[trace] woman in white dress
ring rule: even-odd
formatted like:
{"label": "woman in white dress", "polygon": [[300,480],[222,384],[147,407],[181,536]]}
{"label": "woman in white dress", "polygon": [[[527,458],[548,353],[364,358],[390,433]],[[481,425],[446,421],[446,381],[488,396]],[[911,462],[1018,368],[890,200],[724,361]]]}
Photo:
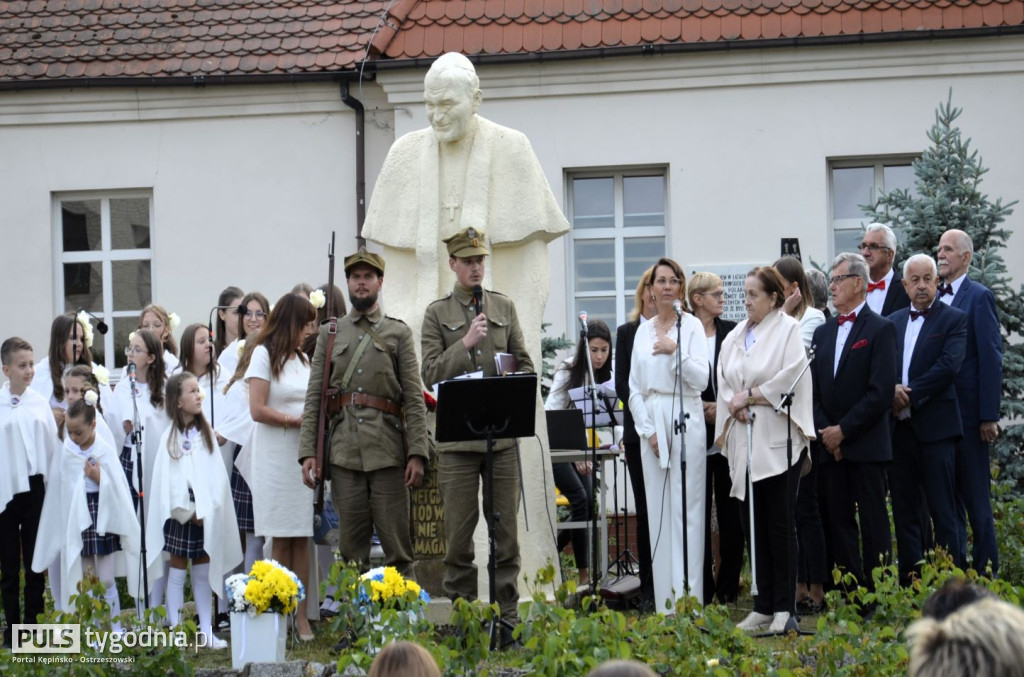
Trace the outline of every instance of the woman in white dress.
{"label": "woman in white dress", "polygon": [[[278,301],[255,342],[245,377],[249,387],[250,412],[255,425],[251,441],[253,509],[256,535],[273,538],[272,557],[296,573],[306,586],[309,567],[309,540],[313,532],[313,491],[304,485],[297,459],[299,435],[310,371],[309,361],[300,349],[305,337],[316,330],[316,311],[308,300],[298,295],[287,294]],[[313,639],[304,601],[299,603],[296,615],[296,628],[301,640]]]}
{"label": "woman in white dress", "polygon": [[92,357],[89,346],[85,344],[86,330],[80,320],[76,328],[76,319],[72,313],[58,315],[52,322],[48,353],[35,367],[35,374],[30,386],[49,400],[58,428],[62,427],[65,412],[67,408],[62,380],[65,370],[74,365],[92,365]]}
{"label": "woman in white dress", "polygon": [[[655,608],[673,614],[676,600],[688,593],[702,603],[705,518],[705,489],[706,453],[701,392],[707,387],[710,371],[707,344],[701,322],[685,311],[685,277],[679,263],[663,257],[655,266],[651,277],[657,315],[638,327],[633,346],[629,382],[629,405],[641,443],[641,453],[649,517]],[[680,396],[685,416],[686,500],[684,506],[680,446],[681,438],[673,429],[680,407]],[[679,353],[681,371],[677,372],[677,349]],[[680,324],[677,344],[677,320]],[[682,311],[677,314],[676,303]]]}

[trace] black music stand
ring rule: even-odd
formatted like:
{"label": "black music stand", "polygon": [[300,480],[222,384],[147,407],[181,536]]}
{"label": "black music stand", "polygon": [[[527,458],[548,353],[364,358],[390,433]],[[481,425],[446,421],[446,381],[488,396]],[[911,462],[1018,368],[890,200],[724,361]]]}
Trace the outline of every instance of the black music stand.
{"label": "black music stand", "polygon": [[[534,436],[535,427],[536,401],[538,381],[535,373],[500,377],[446,380],[438,384],[435,437],[437,442],[458,442],[487,440],[487,464],[485,517],[487,521],[489,604],[493,606],[496,602],[496,553],[495,524],[502,517],[494,511],[493,500],[494,479],[493,474],[493,449],[495,440]],[[510,634],[514,628],[500,616],[491,619],[488,630],[491,650],[498,647],[499,628],[505,628]]]}

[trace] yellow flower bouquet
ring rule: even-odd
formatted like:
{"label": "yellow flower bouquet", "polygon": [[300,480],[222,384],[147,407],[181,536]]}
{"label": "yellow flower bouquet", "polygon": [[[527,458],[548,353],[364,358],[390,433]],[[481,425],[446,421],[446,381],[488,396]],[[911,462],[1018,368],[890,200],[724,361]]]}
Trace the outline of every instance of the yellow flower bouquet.
{"label": "yellow flower bouquet", "polygon": [[[372,603],[384,604],[388,602],[400,599],[409,602],[419,601],[425,603],[430,601],[430,595],[414,581],[404,578],[395,567],[378,567],[368,571],[360,577],[360,587],[357,598],[361,604]],[[366,583],[370,584],[368,592]]]}
{"label": "yellow flower bouquet", "polygon": [[226,579],[225,586],[231,612],[244,612],[252,616],[266,612],[288,614],[295,610],[299,601],[304,600],[306,595],[304,587],[296,574],[274,560],[268,559],[256,561],[248,574],[236,574]]}

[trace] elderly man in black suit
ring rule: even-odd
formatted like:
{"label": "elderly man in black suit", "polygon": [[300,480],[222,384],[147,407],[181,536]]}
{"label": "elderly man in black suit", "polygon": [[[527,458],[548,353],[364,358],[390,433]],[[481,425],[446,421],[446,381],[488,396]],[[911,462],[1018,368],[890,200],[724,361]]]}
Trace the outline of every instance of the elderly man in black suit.
{"label": "elderly man in black suit", "polygon": [[893,463],[889,469],[890,491],[894,517],[901,582],[909,584],[923,557],[923,536],[918,518],[921,488],[925,493],[937,544],[945,548],[954,558],[958,566],[964,566],[956,516],[955,473],[957,441],[962,437],[962,426],[954,381],[964,359],[967,337],[966,315],[957,309],[935,302],[938,283],[938,271],[934,260],[925,253],[908,258],[903,267],[903,284],[912,302],[911,307],[897,310],[890,318],[896,328],[900,382],[894,387],[893,412],[896,419],[893,435]]}
{"label": "elderly man in black suit", "polygon": [[[826,476],[833,555],[837,566],[855,576],[859,584],[871,587],[870,568],[890,560],[892,540],[886,508],[886,465],[891,459],[890,411],[897,378],[896,332],[894,325],[871,310],[865,299],[868,282],[868,265],[859,254],[843,253],[836,257],[831,268],[830,288],[837,314],[815,330],[813,344],[818,348],[813,369],[815,427],[828,453],[821,469]],[[858,546],[857,513],[859,517],[863,557]]]}

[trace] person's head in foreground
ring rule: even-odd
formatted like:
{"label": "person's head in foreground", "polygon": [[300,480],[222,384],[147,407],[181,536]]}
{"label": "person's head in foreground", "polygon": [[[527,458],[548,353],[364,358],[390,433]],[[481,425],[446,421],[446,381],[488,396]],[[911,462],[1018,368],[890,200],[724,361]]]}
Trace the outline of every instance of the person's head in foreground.
{"label": "person's head in foreground", "polygon": [[910,656],[909,677],[958,677],[966,675],[1010,677],[1024,677],[1024,612],[1018,607],[998,599],[984,598],[961,607],[941,620],[927,617],[918,620],[907,629],[907,637],[910,644]]}

